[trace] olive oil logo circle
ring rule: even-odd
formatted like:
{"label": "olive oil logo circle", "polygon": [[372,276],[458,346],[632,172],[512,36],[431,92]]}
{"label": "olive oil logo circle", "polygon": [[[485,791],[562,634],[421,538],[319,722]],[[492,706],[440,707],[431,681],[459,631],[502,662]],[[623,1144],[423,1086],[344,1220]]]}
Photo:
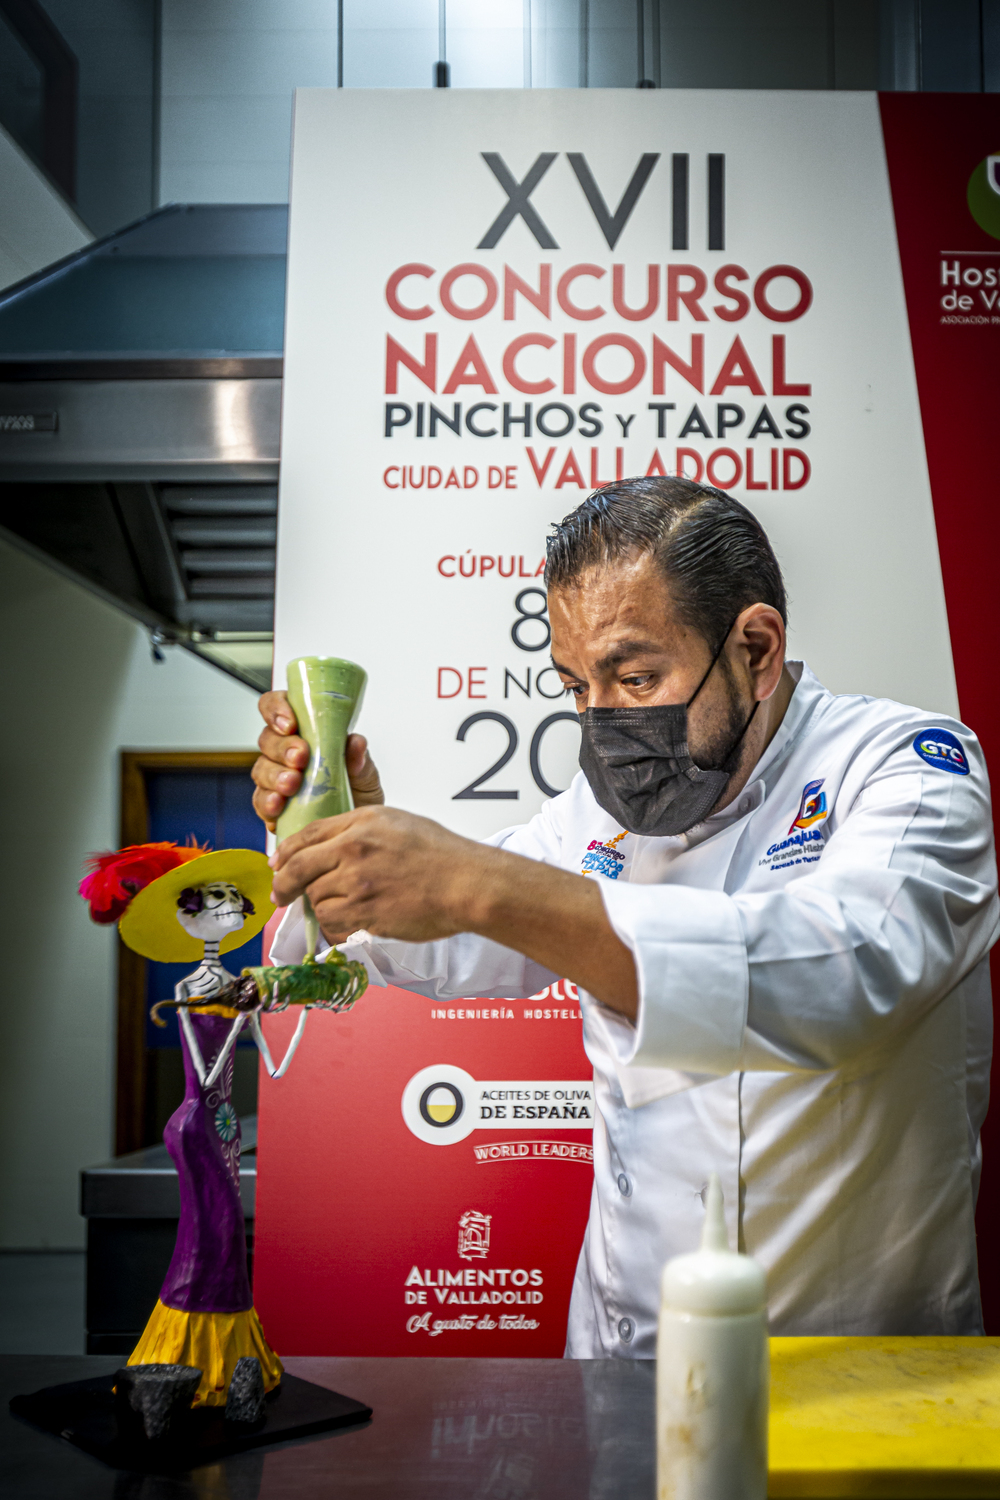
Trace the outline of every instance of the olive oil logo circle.
{"label": "olive oil logo circle", "polygon": [[403,1118],[408,1129],[420,1140],[431,1145],[450,1145],[466,1139],[477,1127],[477,1084],[469,1073],[455,1065],[438,1063],[422,1069],[410,1079],[404,1090],[401,1102]]}
{"label": "olive oil logo circle", "polygon": [[993,238],[1000,239],[1000,154],[993,154],[986,157],[976,166],[969,180],[967,195],[969,209],[976,223]]}
{"label": "olive oil logo circle", "polygon": [[449,1082],[442,1082],[433,1083],[424,1090],[420,1097],[419,1106],[420,1114],[427,1124],[435,1128],[444,1128],[458,1121],[464,1109],[464,1098],[457,1086]]}

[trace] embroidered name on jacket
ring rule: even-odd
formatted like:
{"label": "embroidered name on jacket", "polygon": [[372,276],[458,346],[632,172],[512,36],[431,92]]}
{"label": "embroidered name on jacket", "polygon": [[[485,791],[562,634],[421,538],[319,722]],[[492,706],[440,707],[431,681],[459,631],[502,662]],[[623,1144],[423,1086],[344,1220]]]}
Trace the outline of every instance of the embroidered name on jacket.
{"label": "embroidered name on jacket", "polygon": [[627,829],[608,842],[593,840],[588,846],[583,858],[581,874],[594,872],[613,880],[617,879],[625,863],[625,857],[615,846],[628,835]]}

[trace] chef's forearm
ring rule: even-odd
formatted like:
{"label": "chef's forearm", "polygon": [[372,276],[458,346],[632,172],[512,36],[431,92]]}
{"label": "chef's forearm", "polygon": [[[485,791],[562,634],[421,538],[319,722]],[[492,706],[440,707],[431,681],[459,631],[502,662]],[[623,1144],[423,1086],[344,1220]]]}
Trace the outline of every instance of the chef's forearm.
{"label": "chef's forearm", "polygon": [[599,889],[593,881],[546,864],[502,851],[483,848],[462,887],[462,927],[520,952],[533,961],[581,986],[603,1003],[634,1021],[637,1013],[638,990],[635,966],[631,951],[616,935],[607,917]]}

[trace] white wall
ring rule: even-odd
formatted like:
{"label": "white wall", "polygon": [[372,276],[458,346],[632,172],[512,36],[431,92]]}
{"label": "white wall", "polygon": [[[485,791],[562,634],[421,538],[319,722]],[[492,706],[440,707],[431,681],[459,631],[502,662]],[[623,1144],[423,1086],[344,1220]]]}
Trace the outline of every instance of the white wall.
{"label": "white wall", "polygon": [[336,84],[338,10],[333,0],[163,0],[160,202],[282,202],[287,200],[292,91],[299,86]]}
{"label": "white wall", "polygon": [[[337,84],[336,0],[163,0],[161,201],[286,201],[293,89]],[[647,7],[644,74],[676,87],[874,88],[876,79],[877,7],[864,0],[775,0],[753,7],[735,0],[677,0],[660,4],[659,66],[654,55],[653,7]],[[454,88],[635,87],[639,75],[635,0],[586,0],[590,31],[584,53],[581,37],[582,0],[447,0],[446,54]],[[438,0],[344,0],[343,82],[345,87],[428,88],[439,56]]]}
{"label": "white wall", "polygon": [[0,126],[0,289],[11,285],[47,265],[90,243],[92,236],[58,193],[38,171],[5,130]]}
{"label": "white wall", "polygon": [[[335,0],[163,0],[160,202],[282,202],[287,199],[293,89],[337,84],[337,8]],[[446,46],[453,88],[576,87],[580,83],[579,0],[448,0]],[[439,51],[437,0],[344,0],[344,87],[430,87]],[[604,86],[634,86],[636,65],[636,27],[634,0],[591,0],[590,82]],[[530,59],[525,56],[525,25],[530,20]]]}
{"label": "white wall", "polygon": [[181,650],[168,651],[164,664],[153,664],[145,632],[126,617],[0,541],[0,629],[4,643],[7,719],[0,758],[5,858],[0,873],[0,894],[6,930],[0,1094],[0,1248],[82,1246],[85,1227],[78,1214],[78,1171],[112,1154],[115,1080],[115,931],[93,925],[76,891],[86,853],[118,845],[118,751],[122,748],[251,748],[258,734],[253,692]]}

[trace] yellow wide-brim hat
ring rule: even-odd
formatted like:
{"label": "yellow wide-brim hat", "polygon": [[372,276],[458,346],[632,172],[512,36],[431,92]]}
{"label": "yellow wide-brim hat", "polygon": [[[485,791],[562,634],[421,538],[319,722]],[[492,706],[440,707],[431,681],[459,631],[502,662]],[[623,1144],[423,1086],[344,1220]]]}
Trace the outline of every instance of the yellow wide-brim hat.
{"label": "yellow wide-brim hat", "polygon": [[203,956],[204,942],[189,935],[179,923],[177,900],[183,890],[217,881],[230,882],[253,903],[254,912],[246,916],[243,927],[226,935],[220,945],[220,954],[242,946],[259,933],[276,909],[271,900],[273,873],[264,853],[243,848],[209,852],[187,861],[151,882],[134,896],[118,924],[122,940],[134,951],[147,958],[162,962],[198,961]]}

